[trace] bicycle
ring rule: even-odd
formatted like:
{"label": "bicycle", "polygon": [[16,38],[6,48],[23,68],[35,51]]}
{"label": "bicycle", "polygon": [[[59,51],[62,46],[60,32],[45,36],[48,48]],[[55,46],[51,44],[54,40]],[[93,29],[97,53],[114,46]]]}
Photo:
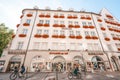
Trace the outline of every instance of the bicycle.
{"label": "bicycle", "polygon": [[14,80],[18,78],[22,78],[20,79],[25,80],[27,79],[27,75],[25,71],[22,75],[18,70],[14,70],[10,75],[10,77],[9,75],[10,80]]}
{"label": "bicycle", "polygon": [[74,73],[75,72],[69,72],[68,75],[69,80],[73,79],[77,79],[82,80],[82,76],[81,72],[78,72],[76,76]]}

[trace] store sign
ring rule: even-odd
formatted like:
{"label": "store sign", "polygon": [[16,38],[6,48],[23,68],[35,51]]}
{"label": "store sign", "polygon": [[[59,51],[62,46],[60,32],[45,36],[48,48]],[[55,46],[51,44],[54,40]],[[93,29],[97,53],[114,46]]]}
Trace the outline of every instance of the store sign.
{"label": "store sign", "polygon": [[93,52],[89,52],[88,55],[103,55],[103,53]]}
{"label": "store sign", "polygon": [[48,54],[54,54],[57,55],[55,54],[67,55],[69,53],[67,52],[51,52]]}

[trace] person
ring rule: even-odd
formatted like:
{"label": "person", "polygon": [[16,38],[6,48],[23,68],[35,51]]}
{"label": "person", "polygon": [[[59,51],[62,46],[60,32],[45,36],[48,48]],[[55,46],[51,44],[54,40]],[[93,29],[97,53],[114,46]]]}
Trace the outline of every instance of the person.
{"label": "person", "polygon": [[23,74],[25,71],[25,66],[23,65],[22,64],[20,72],[23,76]]}
{"label": "person", "polygon": [[79,69],[78,67],[79,66],[75,66],[74,73],[77,77]]}

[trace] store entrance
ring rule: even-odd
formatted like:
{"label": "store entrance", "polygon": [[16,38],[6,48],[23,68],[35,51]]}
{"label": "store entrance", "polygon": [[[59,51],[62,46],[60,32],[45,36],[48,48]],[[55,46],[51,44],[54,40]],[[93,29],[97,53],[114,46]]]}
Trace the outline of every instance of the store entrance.
{"label": "store entrance", "polygon": [[116,57],[112,56],[114,57],[111,57],[112,64],[114,69],[114,71],[119,71],[118,64]]}
{"label": "store entrance", "polygon": [[21,57],[19,56],[13,56],[10,60],[7,68],[7,72],[12,71],[13,71],[15,67],[18,67],[19,68],[21,64]]}
{"label": "store entrance", "polygon": [[102,58],[98,56],[94,56],[91,61],[92,61],[93,67],[93,68],[95,71],[102,70],[103,70],[104,72],[105,68],[104,62]]}
{"label": "store entrance", "polygon": [[52,69],[52,71],[56,71],[56,70],[60,72],[62,72],[66,70],[66,64],[65,59],[61,56],[57,56],[53,58]]}

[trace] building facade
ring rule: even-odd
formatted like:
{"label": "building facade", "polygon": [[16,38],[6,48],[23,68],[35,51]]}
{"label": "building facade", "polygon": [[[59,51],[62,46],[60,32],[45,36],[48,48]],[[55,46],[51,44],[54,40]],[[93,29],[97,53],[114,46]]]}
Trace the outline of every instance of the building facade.
{"label": "building facade", "polygon": [[119,71],[120,69],[120,22],[106,9],[102,9],[101,13],[97,13],[82,11],[75,11],[72,9],[68,10],[63,10],[60,8],[56,9],[58,10],[43,9],[33,8],[35,9],[24,9],[20,18],[20,22],[17,26],[17,30],[15,35],[13,35],[13,39],[11,43],[4,51],[2,56],[0,60],[1,65],[5,65],[4,66],[3,72],[7,71],[11,71],[15,66],[21,66],[23,63],[27,68],[29,72],[33,72],[37,69],[39,69],[42,71],[55,71],[56,67],[59,67],[60,72],[61,71],[68,71],[77,65],[80,69],[84,67],[85,67],[87,71],[91,71],[92,68],[95,72],[101,70],[101,66],[105,71]]}

